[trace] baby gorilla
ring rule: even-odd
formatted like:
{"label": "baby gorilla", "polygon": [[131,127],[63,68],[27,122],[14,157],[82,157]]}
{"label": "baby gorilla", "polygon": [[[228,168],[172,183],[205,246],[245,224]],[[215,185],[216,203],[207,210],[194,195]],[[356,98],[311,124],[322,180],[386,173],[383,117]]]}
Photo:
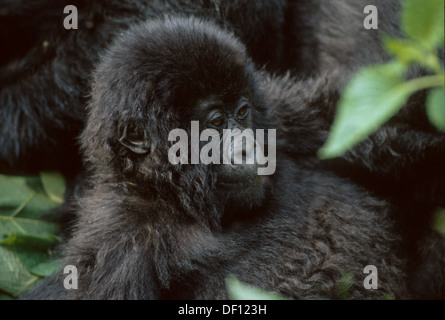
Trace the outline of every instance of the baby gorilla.
{"label": "baby gorilla", "polygon": [[[399,298],[406,297],[403,261],[399,254],[400,239],[394,231],[387,203],[370,196],[366,191],[342,179],[309,166],[287,160],[281,151],[285,146],[277,146],[276,173],[268,176],[258,176],[258,165],[240,164],[173,164],[169,159],[169,150],[174,143],[168,139],[170,132],[179,128],[191,135],[191,121],[199,121],[200,130],[212,128],[222,136],[223,129],[277,129],[272,115],[280,111],[283,98],[270,96],[274,92],[290,91],[286,96],[305,94],[291,79],[282,91],[265,89],[282,85],[287,80],[270,78],[255,70],[242,44],[231,34],[210,23],[193,18],[164,18],[135,27],[117,40],[103,57],[95,75],[86,128],[82,135],[82,147],[92,174],[91,187],[79,201],[79,218],[72,238],[63,250],[65,265],[75,265],[79,271],[78,290],[63,290],[63,274],[55,278],[49,287],[36,290],[37,297],[79,299],[220,299],[229,298],[224,279],[231,275],[246,283],[293,298],[318,297],[337,298],[345,296],[338,291],[338,283],[344,274],[351,273],[353,278],[348,294],[352,298],[381,298],[389,293]],[[378,290],[364,289],[364,267],[374,265],[378,271]],[[242,149],[243,158],[249,157],[247,149]]]}

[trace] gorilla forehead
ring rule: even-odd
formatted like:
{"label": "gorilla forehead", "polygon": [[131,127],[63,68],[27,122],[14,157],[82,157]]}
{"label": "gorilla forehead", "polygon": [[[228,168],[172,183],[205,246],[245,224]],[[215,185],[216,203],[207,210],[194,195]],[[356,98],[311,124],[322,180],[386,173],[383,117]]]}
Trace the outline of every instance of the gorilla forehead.
{"label": "gorilla forehead", "polygon": [[136,88],[141,86],[135,82],[143,82],[150,84],[140,88],[149,89],[160,96],[168,94],[170,99],[179,97],[185,99],[201,98],[205,95],[237,94],[238,90],[245,88],[249,84],[251,63],[246,53],[245,47],[231,34],[223,31],[214,25],[196,18],[168,18],[146,22],[132,28],[128,34],[119,38],[108,52],[108,56],[98,73],[114,73],[106,78],[121,84],[113,88],[122,88],[121,93],[128,92],[123,84]]}

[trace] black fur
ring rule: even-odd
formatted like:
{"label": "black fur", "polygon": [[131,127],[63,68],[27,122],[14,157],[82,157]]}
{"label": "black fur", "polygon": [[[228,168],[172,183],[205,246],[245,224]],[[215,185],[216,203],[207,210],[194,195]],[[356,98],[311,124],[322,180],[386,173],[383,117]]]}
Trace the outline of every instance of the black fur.
{"label": "black fur", "polygon": [[[390,292],[398,298],[408,297],[400,238],[396,233],[389,206],[348,181],[311,166],[313,156],[305,155],[297,165],[287,159],[280,146],[277,156],[277,172],[263,181],[266,193],[258,192],[261,203],[252,205],[247,197],[226,197],[213,167],[202,165],[172,165],[167,161],[168,132],[175,128],[188,128],[190,121],[196,118],[192,108],[204,98],[216,96],[227,102],[244,92],[250,92],[255,128],[272,128],[276,126],[271,110],[279,110],[287,95],[306,95],[298,83],[282,87],[289,79],[269,78],[255,71],[242,44],[232,35],[207,22],[195,19],[168,18],[143,24],[118,39],[104,57],[96,72],[86,128],[82,135],[82,146],[92,171],[92,188],[79,199],[79,220],[72,238],[64,249],[64,265],[75,265],[79,270],[79,290],[61,291],[63,275],[55,278],[48,287],[36,289],[34,298],[105,299],[205,299],[228,298],[224,279],[231,274],[244,282],[294,298],[315,297],[339,298],[338,283],[343,273],[350,272],[355,276],[349,292],[351,298],[381,298]],[[146,155],[135,154],[119,143],[117,134],[119,123],[141,124],[153,143],[151,152]],[[363,289],[363,268],[371,263],[379,269],[379,290]],[[236,212],[228,222],[225,218],[234,201],[239,201]],[[297,137],[304,143],[305,138],[303,134]],[[273,89],[282,86],[281,92]]]}
{"label": "black fur", "polygon": [[248,45],[250,54],[261,65],[279,61],[278,56],[282,53],[283,42],[280,30],[284,20],[285,0],[261,1],[239,0],[235,1],[179,0],[159,1],[155,0],[97,1],[70,1],[70,5],[76,5],[79,15],[79,30],[65,30],[63,26],[63,8],[67,5],[66,1],[41,0],[32,2],[8,0],[0,5],[3,13],[0,17],[0,45],[3,49],[0,58],[0,117],[3,121],[0,127],[0,167],[2,171],[16,173],[58,169],[70,173],[79,170],[78,148],[75,139],[82,127],[92,70],[100,55],[113,38],[118,36],[134,23],[169,13],[181,13],[185,16],[193,14],[205,17],[235,31]]}

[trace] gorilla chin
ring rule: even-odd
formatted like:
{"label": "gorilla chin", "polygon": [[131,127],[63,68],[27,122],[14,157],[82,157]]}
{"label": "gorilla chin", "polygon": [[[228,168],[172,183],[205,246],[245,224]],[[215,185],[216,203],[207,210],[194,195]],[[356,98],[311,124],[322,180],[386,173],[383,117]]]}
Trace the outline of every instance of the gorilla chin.
{"label": "gorilla chin", "polygon": [[[217,190],[220,190],[221,194],[225,195],[227,199],[227,205],[231,209],[225,211],[236,210],[235,208],[251,208],[261,205],[267,192],[267,187],[268,176],[264,176],[258,175],[257,171],[258,165],[249,165],[245,164],[243,165],[234,165],[238,168],[224,169],[217,175]],[[227,170],[231,170],[233,174],[229,174]],[[233,166],[231,165],[219,165],[222,166]],[[229,214],[228,212],[223,215]]]}

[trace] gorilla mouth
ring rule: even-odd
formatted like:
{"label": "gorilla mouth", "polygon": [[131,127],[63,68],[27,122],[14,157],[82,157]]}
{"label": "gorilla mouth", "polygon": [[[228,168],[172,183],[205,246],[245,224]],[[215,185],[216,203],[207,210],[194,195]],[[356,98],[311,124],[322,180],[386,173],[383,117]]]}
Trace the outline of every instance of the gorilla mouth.
{"label": "gorilla mouth", "polygon": [[217,180],[218,185],[222,186],[223,187],[228,187],[232,188],[236,185],[251,186],[261,186],[264,182],[266,178],[266,176],[256,175],[258,174],[254,174],[248,175],[248,174],[243,176],[233,175],[225,175],[218,177],[218,182]]}

